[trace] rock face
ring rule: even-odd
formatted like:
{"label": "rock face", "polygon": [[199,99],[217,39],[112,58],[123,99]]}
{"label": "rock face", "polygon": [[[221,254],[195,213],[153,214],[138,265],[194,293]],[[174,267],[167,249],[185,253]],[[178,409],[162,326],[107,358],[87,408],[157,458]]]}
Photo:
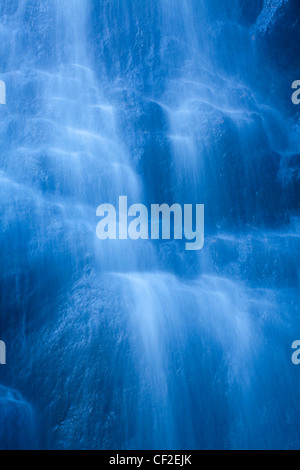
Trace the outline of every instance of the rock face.
{"label": "rock face", "polygon": [[262,11],[262,10],[264,6],[264,0],[240,0],[240,19],[242,23],[248,26],[250,26],[254,24]]}
{"label": "rock face", "polygon": [[13,390],[0,386],[0,450],[26,450],[33,449],[36,445],[36,440],[33,411],[30,405],[26,402],[23,399],[19,393]]}
{"label": "rock face", "polygon": [[[278,71],[282,73],[296,73],[295,68],[295,61],[299,55],[298,45],[300,44],[300,4],[298,0],[265,0],[264,7],[260,16],[257,22],[258,48],[262,58],[266,59],[268,64],[273,67]],[[298,71],[300,71],[300,65],[298,60]]]}
{"label": "rock face", "polygon": [[[291,101],[291,85],[298,77],[299,0],[75,0],[7,0],[0,3],[0,49],[1,79],[7,82],[8,104],[0,107],[0,331],[9,347],[9,364],[1,369],[1,382],[19,392],[0,387],[0,445],[4,448],[29,448],[33,446],[56,449],[200,449],[300,448],[299,373],[291,374],[290,341],[299,329],[299,274],[300,256],[299,199],[299,130],[288,115],[297,112]],[[116,240],[101,243],[96,240],[96,207],[104,203],[115,203],[124,194],[130,203],[205,204],[206,246],[199,256],[186,254],[174,239],[169,243]],[[39,439],[34,439],[34,412],[28,401],[35,406]]]}

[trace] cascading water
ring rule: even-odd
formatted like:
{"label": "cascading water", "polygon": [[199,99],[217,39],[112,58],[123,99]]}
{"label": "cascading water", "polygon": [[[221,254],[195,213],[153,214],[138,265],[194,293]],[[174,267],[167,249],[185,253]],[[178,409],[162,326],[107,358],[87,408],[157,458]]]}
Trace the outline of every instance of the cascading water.
{"label": "cascading water", "polygon": [[[0,108],[1,292],[0,332],[8,347],[8,364],[0,370],[0,448],[118,449],[195,449],[300,448],[299,371],[291,364],[291,345],[299,333],[299,144],[297,124],[286,103],[270,99],[268,91],[287,81],[283,71],[275,68],[271,53],[259,46],[272,36],[283,13],[295,7],[294,1],[276,0],[155,0],[140,2],[109,0],[6,0],[0,7],[0,78],[7,84],[7,105]],[[96,207],[102,203],[116,204],[122,194],[132,203],[204,203],[206,211],[206,237],[204,250],[188,254],[180,242],[100,241],[96,239]],[[261,65],[268,56],[268,68]]]}

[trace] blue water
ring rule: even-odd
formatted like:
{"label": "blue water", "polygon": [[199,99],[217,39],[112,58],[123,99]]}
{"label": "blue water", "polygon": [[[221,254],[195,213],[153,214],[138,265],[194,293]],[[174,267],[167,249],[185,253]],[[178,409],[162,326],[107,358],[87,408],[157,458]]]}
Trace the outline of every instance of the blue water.
{"label": "blue water", "polygon": [[[0,79],[7,83],[7,106],[0,106],[0,261],[0,338],[7,344],[7,365],[0,368],[0,448],[101,449],[300,449],[300,370],[291,363],[291,344],[300,337],[299,286],[300,238],[299,198],[300,150],[298,110],[291,102],[291,83],[300,77],[296,43],[300,12],[295,0],[123,0],[7,0],[0,5]],[[96,208],[102,203],[116,204],[120,195],[128,196],[129,203],[157,203],[206,204],[205,248],[199,252],[186,253],[184,243],[160,241],[99,241],[96,237]]]}

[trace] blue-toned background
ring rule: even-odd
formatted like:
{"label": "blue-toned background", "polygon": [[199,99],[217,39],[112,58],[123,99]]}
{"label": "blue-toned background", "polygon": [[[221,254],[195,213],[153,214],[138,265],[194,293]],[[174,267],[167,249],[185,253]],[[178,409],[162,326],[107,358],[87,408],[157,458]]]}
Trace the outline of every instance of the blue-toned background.
{"label": "blue-toned background", "polygon": [[[292,341],[300,339],[299,294],[300,229],[300,151],[299,110],[291,101],[291,83],[300,78],[300,0],[4,0],[0,6],[0,78],[7,84],[7,106],[0,106],[0,338],[7,344],[7,365],[0,367],[0,448],[103,449],[300,449],[300,369],[291,363]],[[184,243],[115,241],[100,242],[96,237],[96,207],[106,202],[117,204],[119,195],[127,195],[130,203],[204,203],[206,207],[206,239],[202,252],[186,253]]]}

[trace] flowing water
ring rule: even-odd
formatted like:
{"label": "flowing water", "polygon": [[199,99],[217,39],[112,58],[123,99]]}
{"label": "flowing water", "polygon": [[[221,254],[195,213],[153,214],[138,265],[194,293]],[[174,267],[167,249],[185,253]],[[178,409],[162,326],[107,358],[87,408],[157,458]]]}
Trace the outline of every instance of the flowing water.
{"label": "flowing water", "polygon": [[[139,2],[112,0],[6,0],[0,7],[0,79],[7,83],[7,105],[0,108],[1,292],[0,334],[7,345],[7,366],[0,369],[0,448],[123,449],[300,448],[299,373],[291,361],[291,344],[299,335],[299,132],[279,105],[271,101],[262,85],[262,71],[258,66],[256,34],[266,28],[283,1],[252,2],[244,13],[239,0],[155,0]],[[99,241],[96,237],[96,208],[103,203],[117,204],[119,196],[127,195],[130,203],[204,203],[206,212],[206,246],[198,253],[184,251],[184,243],[155,241]]]}

